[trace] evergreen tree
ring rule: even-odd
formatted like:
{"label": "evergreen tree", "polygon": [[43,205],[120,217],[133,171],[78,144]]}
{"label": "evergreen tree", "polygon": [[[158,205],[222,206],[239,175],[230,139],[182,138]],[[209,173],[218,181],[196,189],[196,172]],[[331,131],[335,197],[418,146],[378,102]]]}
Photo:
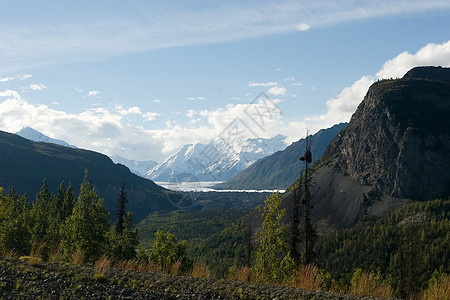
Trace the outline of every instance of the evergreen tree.
{"label": "evergreen tree", "polygon": [[121,189],[120,195],[117,202],[117,210],[116,212],[117,216],[116,231],[120,234],[123,230],[125,212],[125,205],[128,201],[125,194],[125,185],[123,182]]}
{"label": "evergreen tree", "polygon": [[252,244],[252,234],[253,236],[252,227],[252,218],[250,213],[247,218],[247,222],[246,239],[246,250],[245,265],[247,266],[251,266],[251,262]]}
{"label": "evergreen tree", "polygon": [[136,250],[135,250],[139,243],[138,239],[137,230],[133,223],[133,216],[131,212],[129,212],[125,215],[123,224],[122,231],[118,232],[116,228],[118,226],[112,226],[108,232],[106,233],[106,237],[108,245],[106,249],[106,255],[116,260],[127,260],[136,258]]}
{"label": "evergreen tree", "polygon": [[280,208],[281,204],[281,196],[277,193],[267,197],[264,208],[258,208],[263,219],[261,231],[257,234],[260,240],[259,246],[257,249],[255,263],[252,269],[252,275],[258,282],[265,283],[273,283],[277,284],[287,282],[293,278],[295,271],[295,263],[288,251],[286,255],[286,244],[285,240],[286,226],[282,224],[282,220],[287,210]]}
{"label": "evergreen tree", "polygon": [[105,234],[108,229],[107,212],[103,206],[103,200],[97,193],[94,186],[89,183],[87,179],[87,171],[86,169],[84,180],[80,188],[80,192],[77,200],[75,204],[71,215],[63,225],[61,231],[64,239],[63,244],[63,253],[67,259],[71,259],[74,252],[83,252],[86,262],[93,262],[103,254],[106,241]]}
{"label": "evergreen tree", "polygon": [[18,196],[13,188],[11,188],[6,196],[0,195],[0,251],[13,251],[19,255],[24,255],[29,254],[31,244],[30,241],[31,234],[29,229],[30,225],[30,220],[29,216],[30,212],[30,207],[26,195],[22,196]]}
{"label": "evergreen tree", "polygon": [[36,196],[35,202],[33,203],[31,213],[31,217],[33,224],[31,231],[32,237],[32,241],[40,243],[44,242],[44,238],[50,225],[50,218],[54,213],[54,208],[53,197],[50,192],[47,183],[46,179],[44,179],[43,184],[40,190]]}
{"label": "evergreen tree", "polygon": [[68,183],[70,184],[65,192],[62,205],[60,212],[60,216],[62,220],[66,220],[68,217],[72,215],[72,211],[75,203],[76,201],[73,188],[72,183]]}
{"label": "evergreen tree", "polygon": [[311,196],[309,188],[310,184],[309,179],[310,172],[309,165],[312,161],[312,154],[310,150],[310,136],[307,136],[307,141],[306,150],[304,156],[300,157],[300,160],[305,162],[305,172],[303,177],[303,181],[304,187],[303,186],[304,197],[301,203],[303,206],[303,260],[304,265],[308,265],[315,262],[317,256],[314,251],[314,247],[317,240],[317,234],[314,228],[311,223],[310,212],[313,207],[311,204]]}

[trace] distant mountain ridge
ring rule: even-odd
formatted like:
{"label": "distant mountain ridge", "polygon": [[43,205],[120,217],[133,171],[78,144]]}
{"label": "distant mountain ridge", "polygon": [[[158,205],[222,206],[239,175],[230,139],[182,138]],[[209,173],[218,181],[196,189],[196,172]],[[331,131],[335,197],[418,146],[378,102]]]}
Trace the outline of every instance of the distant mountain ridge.
{"label": "distant mountain ridge", "polygon": [[66,147],[77,148],[76,146],[71,145],[66,142],[62,140],[56,139],[51,138],[36,130],[30,127],[24,127],[19,131],[15,133],[15,134],[27,139],[37,142],[42,142],[51,143],[64,146]]}
{"label": "distant mountain ridge", "polygon": [[258,139],[242,139],[231,145],[224,143],[221,139],[216,139],[207,145],[199,143],[186,145],[163,162],[159,164],[147,172],[146,177],[155,181],[164,182],[205,181],[223,181],[227,180],[252,164],[259,159],[284,148],[284,140],[286,137],[282,135],[278,135],[269,139],[260,138]]}
{"label": "distant mountain ridge", "polygon": [[[285,149],[277,152],[267,157],[261,159],[226,182],[216,186],[217,188],[230,189],[278,189],[283,190],[287,188],[299,177],[302,166],[298,158],[303,155],[306,145],[306,138],[293,143]],[[313,161],[319,159],[328,145],[341,130],[344,129],[347,123],[340,123],[327,129],[323,129],[312,135],[311,140],[312,144],[311,148],[313,156]]]}
{"label": "distant mountain ridge", "polygon": [[142,177],[145,177],[146,172],[147,172],[159,164],[155,161],[151,160],[144,161],[140,161],[129,159],[126,158],[118,155],[113,155],[109,157],[112,159],[114,163],[118,163],[122,164],[126,166],[130,169],[131,172]]}
{"label": "distant mountain ridge", "polygon": [[23,138],[17,135],[0,131],[0,185],[7,191],[12,185],[19,194],[27,193],[32,201],[42,185],[43,179],[46,179],[50,189],[54,194],[62,180],[67,186],[70,181],[77,192],[84,176],[85,169],[88,169],[88,179],[95,187],[101,197],[105,199],[104,206],[111,211],[116,210],[116,203],[122,184],[125,183],[127,197],[129,201],[126,208],[133,213],[136,222],[147,216],[150,212],[157,210],[173,210],[177,208],[177,203],[182,200],[183,196],[160,187],[150,180],[138,176],[130,172],[128,168],[119,164],[114,164],[110,158],[102,154],[91,151],[66,147],[52,143],[36,142]]}

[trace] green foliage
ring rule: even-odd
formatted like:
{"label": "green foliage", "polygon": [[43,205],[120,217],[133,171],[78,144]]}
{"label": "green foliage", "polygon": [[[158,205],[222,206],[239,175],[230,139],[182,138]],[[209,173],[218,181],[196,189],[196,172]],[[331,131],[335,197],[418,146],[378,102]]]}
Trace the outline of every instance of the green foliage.
{"label": "green foliage", "polygon": [[30,208],[26,196],[18,196],[13,188],[11,188],[6,196],[0,195],[0,251],[7,251],[12,250],[19,255],[25,255],[29,253],[31,245],[31,235],[28,229],[31,225],[30,223],[29,212]]}
{"label": "green foliage", "polygon": [[102,255],[106,242],[105,234],[108,229],[107,212],[102,204],[103,201],[97,193],[95,189],[87,180],[87,170],[85,178],[80,188],[80,192],[77,201],[74,206],[72,214],[62,226],[61,231],[63,238],[63,252],[66,259],[71,259],[74,253],[80,251],[84,253],[87,262],[93,262]]}
{"label": "green foliage", "polygon": [[133,224],[133,216],[129,211],[124,218],[121,232],[117,231],[117,226],[112,226],[108,232],[106,233],[107,245],[105,252],[106,255],[116,260],[128,260],[136,258],[136,250],[135,250],[139,243],[137,236],[137,231]]}
{"label": "green foliage", "polygon": [[158,230],[155,235],[156,239],[151,249],[148,250],[148,259],[153,262],[157,263],[163,270],[168,272],[173,264],[177,262],[181,262],[180,271],[184,273],[192,266],[192,262],[188,259],[186,251],[186,241],[179,242],[175,235],[169,232],[165,232],[161,230]]}
{"label": "green foliage", "polygon": [[383,277],[392,276],[392,283],[397,295],[408,294],[426,288],[428,280],[434,271],[442,266],[445,273],[449,273],[448,254],[450,247],[450,199],[446,200],[433,200],[412,203],[403,207],[388,217],[381,219],[367,219],[350,229],[339,230],[329,234],[323,235],[319,238],[316,249],[319,259],[319,264],[331,273],[338,282],[350,282],[353,272],[357,267],[366,270],[380,270]]}
{"label": "green foliage", "polygon": [[280,209],[281,201],[281,196],[277,193],[270,196],[266,199],[264,208],[259,208],[262,218],[263,216],[262,229],[256,234],[260,240],[256,253],[256,258],[252,273],[256,281],[264,283],[283,283],[291,280],[295,272],[295,263],[289,253],[286,254],[286,243],[285,239],[286,227],[282,222],[282,219],[286,213],[285,209]]}

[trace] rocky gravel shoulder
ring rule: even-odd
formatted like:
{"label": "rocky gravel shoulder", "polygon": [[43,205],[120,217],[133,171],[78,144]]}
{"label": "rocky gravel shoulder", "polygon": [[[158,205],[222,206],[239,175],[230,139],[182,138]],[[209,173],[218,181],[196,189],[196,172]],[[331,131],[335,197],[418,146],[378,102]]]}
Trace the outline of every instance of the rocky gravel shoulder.
{"label": "rocky gravel shoulder", "polygon": [[88,266],[68,265],[53,263],[45,263],[31,264],[15,259],[0,257],[0,299],[200,299],[344,299],[377,299],[370,297],[362,297],[350,295],[342,295],[325,292],[307,291],[290,287],[265,285],[211,278],[195,278],[183,276],[173,276],[157,272],[142,273],[114,268],[100,269]]}

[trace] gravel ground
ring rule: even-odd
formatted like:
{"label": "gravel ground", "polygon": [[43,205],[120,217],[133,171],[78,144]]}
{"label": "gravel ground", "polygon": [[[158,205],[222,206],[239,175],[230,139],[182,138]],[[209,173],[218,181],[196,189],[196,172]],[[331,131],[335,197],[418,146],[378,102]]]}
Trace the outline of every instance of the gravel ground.
{"label": "gravel ground", "polygon": [[325,292],[307,291],[291,287],[262,285],[244,282],[210,278],[202,279],[183,276],[173,276],[157,272],[141,273],[121,269],[111,268],[100,271],[88,266],[65,265],[53,263],[41,263],[34,265],[19,260],[0,257],[0,299],[164,299],[301,299],[376,299],[369,297],[361,297],[349,295],[341,295]]}

